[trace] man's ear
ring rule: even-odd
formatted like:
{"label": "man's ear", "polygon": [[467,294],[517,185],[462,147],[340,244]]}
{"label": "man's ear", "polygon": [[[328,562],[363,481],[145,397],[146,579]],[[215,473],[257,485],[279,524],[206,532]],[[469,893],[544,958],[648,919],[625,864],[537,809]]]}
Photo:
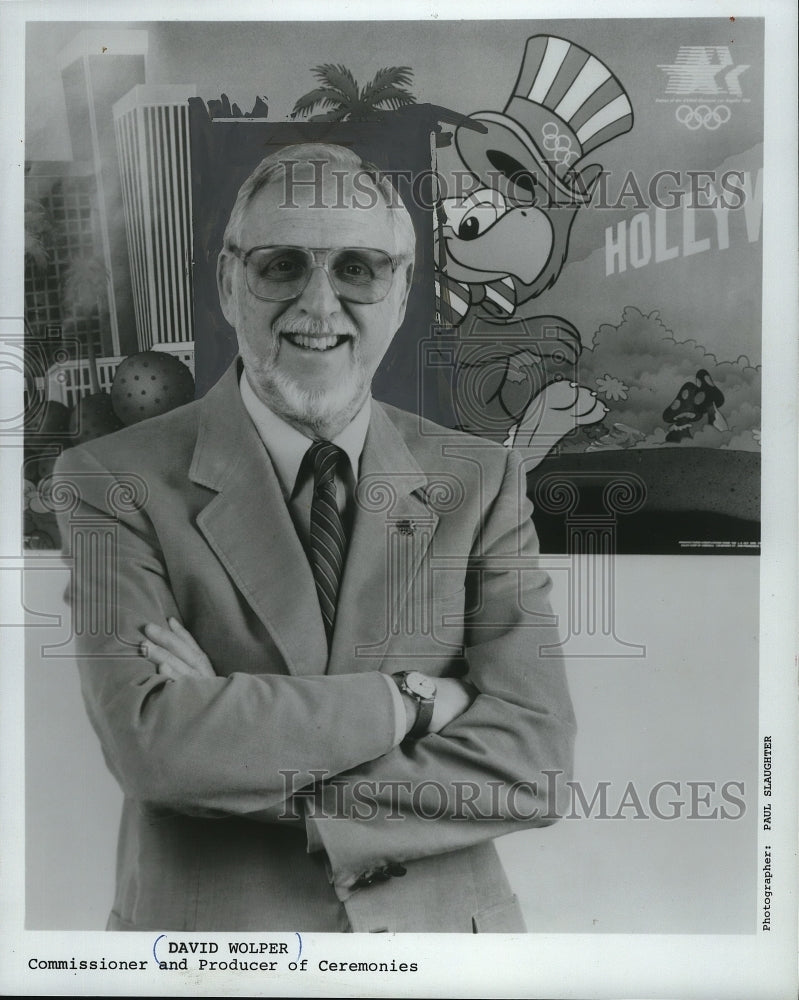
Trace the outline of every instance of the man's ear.
{"label": "man's ear", "polygon": [[235,330],[237,326],[237,316],[236,301],[233,292],[233,271],[236,259],[233,254],[223,248],[218,256],[216,273],[218,293],[221,309],[226,320]]}
{"label": "man's ear", "polygon": [[398,327],[403,322],[411,288],[414,269],[414,262],[412,259],[405,269],[406,288],[400,306]]}

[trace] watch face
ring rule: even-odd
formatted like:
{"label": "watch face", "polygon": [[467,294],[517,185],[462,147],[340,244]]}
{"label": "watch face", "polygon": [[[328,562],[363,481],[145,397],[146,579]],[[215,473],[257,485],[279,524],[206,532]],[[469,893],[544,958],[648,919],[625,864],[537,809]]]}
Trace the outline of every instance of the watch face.
{"label": "watch face", "polygon": [[406,676],[405,683],[410,692],[418,697],[426,699],[434,697],[436,692],[436,688],[434,680],[428,676],[419,672],[411,671]]}

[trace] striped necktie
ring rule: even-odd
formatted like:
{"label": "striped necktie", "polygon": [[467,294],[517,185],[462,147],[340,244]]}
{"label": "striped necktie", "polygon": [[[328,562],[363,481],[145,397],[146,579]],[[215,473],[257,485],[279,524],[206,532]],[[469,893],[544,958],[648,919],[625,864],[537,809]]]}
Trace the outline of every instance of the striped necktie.
{"label": "striped necktie", "polygon": [[346,538],[336,498],[335,472],[340,459],[344,457],[342,450],[329,442],[321,441],[312,445],[308,453],[314,472],[314,488],[311,509],[311,560],[315,582],[329,644],[331,639],[336,611],[336,605],[346,546]]}
{"label": "striped necktie", "polygon": [[512,279],[508,276],[480,285],[471,285],[452,279],[445,272],[437,271],[435,278],[436,310],[437,321],[442,325],[453,327],[459,326],[482,288],[483,297],[476,303],[481,310],[499,318],[510,318],[514,313],[517,305],[515,287]]}

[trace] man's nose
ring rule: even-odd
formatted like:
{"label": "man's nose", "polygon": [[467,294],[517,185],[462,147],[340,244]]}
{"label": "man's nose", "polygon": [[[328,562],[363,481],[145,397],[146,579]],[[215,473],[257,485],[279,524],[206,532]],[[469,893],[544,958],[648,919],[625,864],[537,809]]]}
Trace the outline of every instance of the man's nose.
{"label": "man's nose", "polygon": [[316,318],[322,319],[340,310],[340,300],[331,282],[327,271],[320,265],[312,267],[308,282],[296,302],[297,306],[303,311]]}

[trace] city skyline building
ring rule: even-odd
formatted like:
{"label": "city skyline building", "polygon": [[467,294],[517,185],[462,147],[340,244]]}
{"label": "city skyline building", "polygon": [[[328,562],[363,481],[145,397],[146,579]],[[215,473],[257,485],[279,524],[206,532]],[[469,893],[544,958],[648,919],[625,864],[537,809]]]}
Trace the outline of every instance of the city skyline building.
{"label": "city skyline building", "polygon": [[113,114],[129,254],[138,350],[149,350],[160,345],[187,344],[193,346],[191,161],[188,99],[197,95],[194,85],[136,85],[113,105]]}
{"label": "city skyline building", "polygon": [[81,30],[61,51],[59,59],[73,159],[87,161],[92,165],[96,180],[98,219],[102,258],[108,275],[108,324],[102,332],[104,354],[123,355],[136,350],[136,334],[129,258],[121,200],[121,179],[117,157],[112,109],[117,100],[137,85],[146,82],[147,30],[122,29],[110,30],[104,29]]}
{"label": "city skyline building", "polygon": [[[40,238],[44,256],[37,260],[33,253],[26,257],[24,281],[25,317],[33,336],[50,339],[57,329],[68,337],[76,337],[75,320],[64,307],[64,293],[72,264],[76,261],[100,257],[102,252],[98,221],[95,175],[91,164],[83,161],[40,161],[26,164],[25,188],[26,210],[39,214],[38,223],[42,226]],[[101,302],[97,312],[84,318],[83,336],[91,338],[96,354],[102,354],[105,349],[102,333],[100,315],[108,312],[106,302]]]}

